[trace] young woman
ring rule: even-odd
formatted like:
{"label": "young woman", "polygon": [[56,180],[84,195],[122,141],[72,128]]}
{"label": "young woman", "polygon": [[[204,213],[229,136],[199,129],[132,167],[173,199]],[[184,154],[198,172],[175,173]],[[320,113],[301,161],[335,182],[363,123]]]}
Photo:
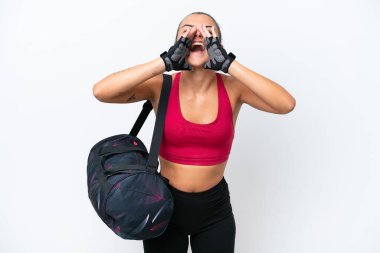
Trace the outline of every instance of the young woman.
{"label": "young woman", "polygon": [[173,70],[180,71],[172,75],[173,82],[169,100],[159,157],[161,175],[169,179],[169,187],[172,193],[174,202],[174,211],[168,227],[161,236],[143,241],[144,253],[187,253],[190,238],[192,253],[230,253],[234,252],[236,230],[234,217],[230,200],[228,185],[224,177],[224,172],[233,141],[237,116],[243,103],[260,110],[272,113],[283,114],[289,113],[295,106],[295,99],[281,86],[244,66],[237,61],[232,53],[227,54],[221,43],[221,31],[215,19],[208,14],[201,12],[195,12],[188,15],[180,22],[177,32],[175,44],[154,60],[112,74],[95,84],[93,88],[94,96],[100,101],[110,103],[130,103],[146,100],[151,101],[156,114],[163,81],[163,72]]}

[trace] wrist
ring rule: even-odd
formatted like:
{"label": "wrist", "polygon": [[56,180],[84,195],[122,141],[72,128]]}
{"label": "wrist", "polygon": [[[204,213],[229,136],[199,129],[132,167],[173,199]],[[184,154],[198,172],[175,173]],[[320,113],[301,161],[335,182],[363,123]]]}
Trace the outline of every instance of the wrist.
{"label": "wrist", "polygon": [[229,69],[232,64],[235,60],[236,56],[231,52],[227,55],[227,58],[223,65],[221,70],[225,73],[228,73],[229,71]]}
{"label": "wrist", "polygon": [[154,73],[162,73],[166,71],[166,65],[163,58],[159,57],[154,60],[153,59],[154,65],[153,70],[154,68]]}
{"label": "wrist", "polygon": [[240,65],[238,61],[234,60],[233,63],[232,61],[228,69],[228,74],[234,76],[238,70],[240,66],[238,65]]}
{"label": "wrist", "polygon": [[166,62],[169,60],[167,56],[168,52],[166,51],[165,51],[160,54],[160,58],[163,60],[161,61],[163,65],[164,71],[172,71],[169,68],[169,64],[171,63]]}

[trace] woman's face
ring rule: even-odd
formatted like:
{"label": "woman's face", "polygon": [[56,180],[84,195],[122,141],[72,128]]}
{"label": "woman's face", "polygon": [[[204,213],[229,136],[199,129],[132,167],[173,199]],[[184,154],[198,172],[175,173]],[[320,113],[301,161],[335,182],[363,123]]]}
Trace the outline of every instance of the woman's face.
{"label": "woman's face", "polygon": [[[192,52],[193,51],[189,50],[189,54],[186,58],[188,63],[193,67],[202,67],[209,59],[204,39],[205,39],[201,33],[202,25],[205,25],[207,30],[212,34],[211,26],[214,26],[218,37],[219,35],[217,30],[216,25],[211,18],[206,15],[200,14],[193,14],[186,17],[181,23],[178,32],[177,37],[177,41],[186,31],[186,29],[190,28],[195,25],[196,30],[194,34],[192,34],[190,38],[192,42],[199,41],[203,43],[205,50],[201,51],[200,50]],[[191,45],[190,48],[191,50]]]}

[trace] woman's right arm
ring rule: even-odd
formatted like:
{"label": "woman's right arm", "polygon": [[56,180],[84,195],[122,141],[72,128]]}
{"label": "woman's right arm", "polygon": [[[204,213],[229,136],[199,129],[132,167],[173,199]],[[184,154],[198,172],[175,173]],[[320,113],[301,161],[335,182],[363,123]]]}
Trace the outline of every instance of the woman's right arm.
{"label": "woman's right arm", "polygon": [[163,81],[162,73],[165,72],[165,64],[160,56],[159,58],[153,60],[146,63],[141,64],[110,74],[98,82],[93,87],[93,94],[99,101],[107,103],[131,103],[143,100],[148,100],[152,101],[154,98],[154,86]]}
{"label": "woman's right arm", "polygon": [[153,104],[154,96],[154,86],[163,82],[163,77],[162,73],[166,71],[177,70],[191,70],[191,66],[187,63],[186,58],[190,49],[191,39],[195,33],[196,29],[194,25],[192,28],[187,27],[175,44],[169,48],[169,50],[162,53],[160,57],[146,63],[134,66],[124,70],[116,72],[108,76],[96,83],[93,87],[93,95],[100,101],[108,103],[130,103],[149,99]]}

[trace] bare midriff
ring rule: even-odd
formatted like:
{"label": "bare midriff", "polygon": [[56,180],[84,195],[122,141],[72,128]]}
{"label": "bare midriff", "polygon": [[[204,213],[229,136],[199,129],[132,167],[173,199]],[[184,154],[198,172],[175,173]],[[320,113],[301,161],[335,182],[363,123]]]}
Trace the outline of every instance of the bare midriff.
{"label": "bare midriff", "polygon": [[215,165],[205,166],[189,165],[174,163],[163,158],[159,155],[160,165],[160,171],[161,175],[169,179],[169,184],[175,188],[182,191],[187,192],[200,192],[205,191],[211,188],[217,184],[222,180],[227,161]]}

